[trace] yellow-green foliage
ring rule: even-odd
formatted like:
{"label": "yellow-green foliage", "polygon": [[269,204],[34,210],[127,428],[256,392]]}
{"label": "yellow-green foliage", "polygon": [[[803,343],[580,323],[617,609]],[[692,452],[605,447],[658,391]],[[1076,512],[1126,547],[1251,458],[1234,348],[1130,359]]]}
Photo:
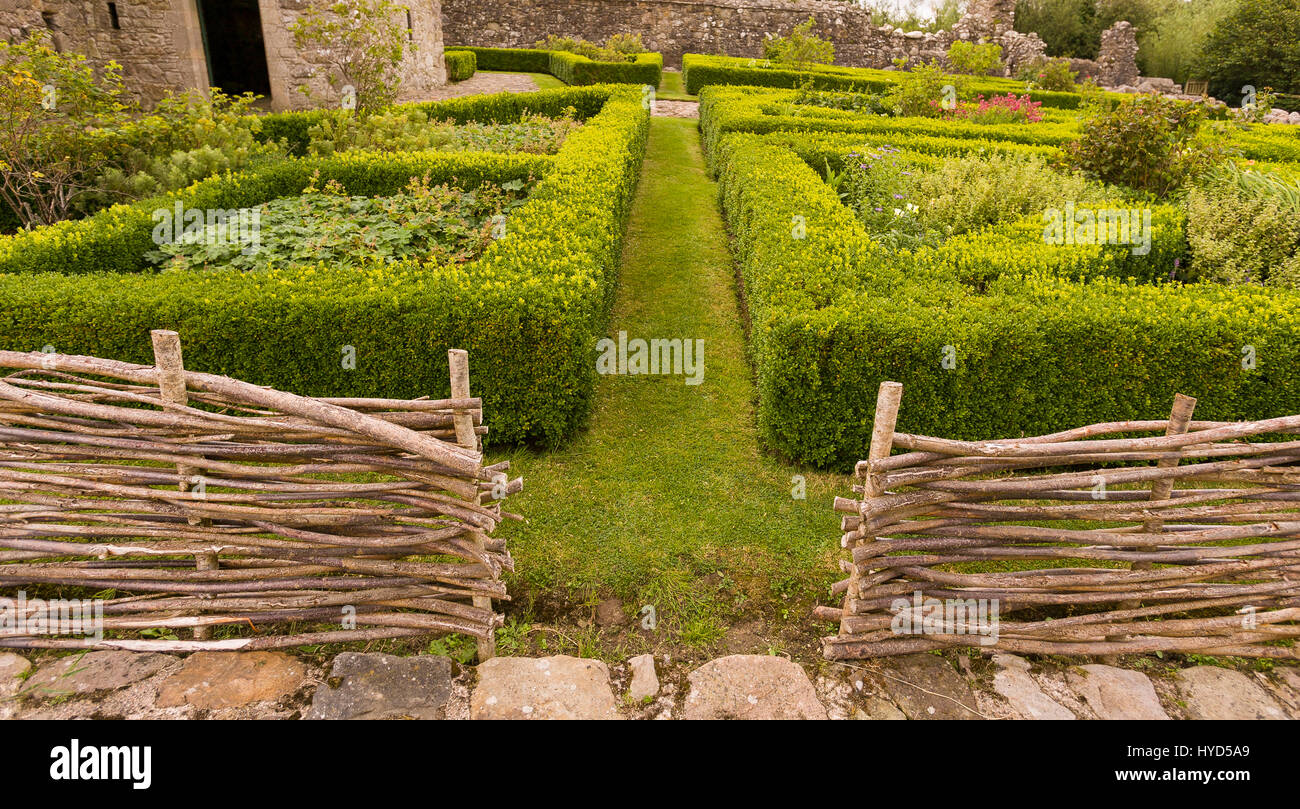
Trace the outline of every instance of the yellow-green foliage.
{"label": "yellow-green foliage", "polygon": [[[1210,419],[1262,418],[1300,411],[1300,294],[1285,288],[1169,283],[1188,250],[1182,205],[1100,200],[1099,205],[1152,208],[1152,247],[1147,256],[1134,255],[1128,245],[1051,246],[1043,241],[1043,219],[1033,216],[955,237],[936,248],[895,252],[875,243],[823,178],[822,157],[834,150],[897,144],[897,133],[750,132],[718,126],[739,90],[712,87],[702,95],[702,126],[710,141],[751,322],[749,347],[759,387],[758,422],[766,443],[783,456],[813,464],[847,469],[869,444],[876,390],[882,380],[902,381],[906,390],[899,430],[972,439],[1044,433],[1091,422],[1165,416],[1176,391],[1198,396],[1198,416]],[[945,139],[926,134],[924,155],[906,155],[933,167]]]}
{"label": "yellow-green foliage", "polygon": [[[492,441],[560,441],[586,416],[596,378],[590,350],[606,325],[631,200],[645,144],[649,116],[636,89],[603,86],[511,97],[490,96],[432,107],[438,116],[466,120],[477,102],[482,120],[520,114],[519,105],[586,107],[596,95],[603,103],[554,157],[479,153],[345,153],[329,158],[290,159],[257,172],[211,178],[174,195],[108,210],[93,218],[0,239],[0,345],[22,350],[53,346],[60,351],[150,362],[149,329],[173,328],[185,339],[187,365],[309,395],[436,396],[447,394],[446,348],[469,349],[476,391],[492,414]],[[507,221],[507,233],[474,262],[446,267],[405,261],[363,269],[300,265],[262,272],[158,273],[143,271],[156,207],[237,208],[300,192],[318,169],[321,181],[336,179],[355,195],[391,194],[417,175],[465,186],[541,176],[529,200]],[[355,349],[355,370],[342,367],[343,347]]]}

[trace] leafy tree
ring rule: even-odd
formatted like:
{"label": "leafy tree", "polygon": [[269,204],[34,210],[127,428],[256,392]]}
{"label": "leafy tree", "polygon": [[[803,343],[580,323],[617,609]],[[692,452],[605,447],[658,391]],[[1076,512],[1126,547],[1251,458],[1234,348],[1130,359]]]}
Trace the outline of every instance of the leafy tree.
{"label": "leafy tree", "polygon": [[1300,48],[1296,45],[1300,37],[1300,0],[1252,0],[1242,3],[1218,21],[1207,40],[1197,64],[1199,72],[1210,81],[1210,93],[1221,98],[1233,100],[1241,99],[1242,86],[1269,87],[1284,93],[1300,93]]}
{"label": "leafy tree", "polygon": [[1195,64],[1211,32],[1219,21],[1237,7],[1238,0],[1166,0],[1166,4],[1154,21],[1152,29],[1139,34],[1139,67],[1143,75],[1165,77],[1180,83],[1205,77],[1195,74]]}
{"label": "leafy tree", "polygon": [[[351,86],[355,94],[355,108],[363,117],[392,105],[398,96],[401,80],[399,67],[407,50],[415,50],[403,21],[407,8],[389,0],[311,0],[297,20],[290,26],[297,48],[314,56],[328,71],[326,78],[331,87],[347,96],[344,88]],[[304,86],[300,90],[309,95],[309,89]]]}
{"label": "leafy tree", "polygon": [[1097,8],[1095,0],[1019,0],[1016,7],[1015,20],[1015,29],[1023,33],[1037,32],[1046,44],[1047,55],[1053,57],[1096,58],[1100,43]]}
{"label": "leafy tree", "polygon": [[766,58],[777,63],[801,68],[813,64],[831,64],[834,60],[834,47],[832,43],[811,33],[816,21],[811,16],[808,20],[795,26],[787,37],[769,37],[764,44]]}
{"label": "leafy tree", "polygon": [[111,61],[98,76],[81,55],[60,53],[52,47],[47,31],[38,31],[15,43],[0,42],[0,153],[0,200],[9,205],[25,228],[49,224],[66,219],[82,197],[93,190],[89,179],[108,161],[103,131],[122,121],[127,107],[120,100],[122,89],[119,66]]}

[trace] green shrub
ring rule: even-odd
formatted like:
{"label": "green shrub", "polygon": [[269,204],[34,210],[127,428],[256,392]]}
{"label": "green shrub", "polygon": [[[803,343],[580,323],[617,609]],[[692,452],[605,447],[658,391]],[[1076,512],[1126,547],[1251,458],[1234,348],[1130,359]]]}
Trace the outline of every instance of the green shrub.
{"label": "green shrub", "polygon": [[[902,71],[810,65],[802,69],[781,66],[768,61],[732,57],[685,54],[683,58],[683,82],[687,93],[698,94],[704,86],[725,85],[795,89],[807,85],[810,89],[857,92],[886,93],[907,73]],[[964,93],[990,95],[1025,92],[1023,82],[997,77],[967,77],[964,82]],[[1032,90],[1030,97],[1048,107],[1073,110],[1081,105],[1079,93]],[[1107,94],[1107,98],[1123,98],[1122,94]]]}
{"label": "green shrub", "polygon": [[1222,161],[1225,157],[1223,146],[1205,141],[1200,134],[1200,127],[1205,118],[1204,106],[1176,101],[1153,94],[1126,99],[1110,110],[1099,112],[1084,122],[1082,136],[1065,147],[1063,160],[1066,164],[1102,181],[1150,192],[1162,196],[1181,187],[1186,181]]}
{"label": "green shrub", "polygon": [[[843,168],[814,158],[860,135],[794,131],[759,135],[732,130],[716,139],[714,160],[750,322],[749,347],[758,386],[758,420],[764,443],[792,460],[847,470],[868,448],[877,387],[883,380],[901,381],[905,389],[899,431],[973,439],[1039,434],[1100,421],[1166,417],[1174,392],[1198,395],[1198,417],[1227,420],[1285,415],[1300,409],[1300,295],[1281,288],[1165,283],[1186,256],[1188,236],[1182,206],[1113,200],[1093,204],[1151,209],[1151,252],[1136,256],[1129,244],[1047,244],[1042,217],[1031,215],[951,237],[944,244],[900,251],[874,240],[821,175]],[[711,88],[702,96],[702,127],[708,132],[740,91]],[[926,134],[917,139],[939,155],[940,138]],[[915,161],[937,171],[943,163],[921,154]],[[1248,368],[1241,362],[1246,350],[1258,363]],[[952,123],[911,119],[925,127]],[[980,141],[951,138],[968,149]]]}
{"label": "green shrub", "polygon": [[467,47],[457,47],[456,50],[467,51],[475,55],[478,70],[517,72],[550,73],[550,51],[539,49]]}
{"label": "green shrub", "polygon": [[1017,78],[1027,83],[1031,89],[1037,89],[1072,93],[1078,90],[1076,82],[1077,74],[1071,69],[1069,60],[1061,58],[1053,59],[1042,58],[1022,64],[1017,71]]}
{"label": "green shrub", "polygon": [[524,114],[519,122],[483,124],[475,121],[457,125],[454,121],[431,121],[426,110],[418,106],[393,109],[361,119],[341,111],[323,117],[309,129],[310,141],[307,152],[315,156],[327,156],[340,152],[360,149],[403,152],[435,150],[554,154],[573,130],[582,125],[573,118],[577,110],[567,109],[564,117],[555,119],[536,114]]}
{"label": "green shrub", "polygon": [[987,76],[1002,67],[1002,47],[994,43],[974,43],[964,40],[955,40],[950,46],[946,55],[949,63],[956,73],[980,76]]}
{"label": "green shrub", "polygon": [[782,37],[769,35],[764,42],[765,57],[779,65],[788,66],[800,69],[812,65],[826,65],[834,62],[834,46],[830,41],[820,38],[811,32],[816,22],[811,16],[808,20],[795,26],[789,35]]}
{"label": "green shrub", "polygon": [[477,72],[477,59],[474,52],[466,50],[450,50],[444,50],[444,59],[449,83],[461,82],[472,77]]}
{"label": "green shrub", "polygon": [[1193,278],[1231,284],[1261,284],[1271,286],[1300,287],[1300,182],[1282,180],[1254,170],[1241,171],[1229,162],[1204,183],[1190,191],[1188,202],[1188,232],[1193,261],[1191,271]]}
{"label": "green shrub", "polygon": [[658,86],[661,80],[663,61],[662,54],[624,52],[630,46],[625,40],[611,39],[618,50],[609,51],[610,61],[598,61],[579,53],[562,50],[461,47],[457,49],[475,53],[479,70],[545,73],[553,75],[570,85],[618,83]]}
{"label": "green shrub", "polygon": [[[185,341],[187,366],[309,395],[403,397],[447,395],[446,349],[468,349],[475,387],[492,419],[491,443],[559,441],[572,434],[588,412],[596,378],[591,346],[605,333],[628,216],[648,130],[648,115],[635,88],[605,86],[464,99],[439,110],[459,118],[504,119],[527,108],[576,106],[588,120],[554,157],[476,153],[346,153],[330,158],[290,160],[252,172],[211,178],[172,196],[114,208],[83,221],[0,238],[0,345],[18,348],[51,345],[62,351],[150,363],[149,329],[175,328]],[[363,269],[318,265],[231,273],[144,273],[143,253],[152,248],[153,207],[240,208],[299,193],[318,169],[322,180],[336,179],[357,196],[396,194],[414,175],[468,187],[541,177],[526,203],[509,216],[506,237],[494,241],[477,260],[456,266],[404,261]],[[355,348],[356,369],[340,367],[343,346]]]}
{"label": "green shrub", "polygon": [[885,103],[892,107],[898,116],[941,117],[945,110],[954,108],[959,94],[959,79],[946,73],[940,65],[933,63],[919,65],[909,71],[901,71],[898,80],[885,96]]}

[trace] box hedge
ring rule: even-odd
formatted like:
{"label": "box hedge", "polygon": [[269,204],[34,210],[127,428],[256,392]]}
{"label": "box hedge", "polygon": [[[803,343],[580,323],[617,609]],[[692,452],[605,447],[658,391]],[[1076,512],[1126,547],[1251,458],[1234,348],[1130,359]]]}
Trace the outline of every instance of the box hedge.
{"label": "box hedge", "polygon": [[[1041,224],[1022,222],[951,241],[938,250],[896,253],[875,242],[808,161],[787,144],[800,133],[740,134],[722,137],[716,156],[723,207],[732,233],[749,323],[748,351],[756,371],[759,424],[765,444],[792,460],[844,470],[866,455],[878,383],[892,379],[906,386],[898,426],[901,431],[971,439],[1039,434],[1099,421],[1166,417],[1174,392],[1198,396],[1198,419],[1253,419],[1300,412],[1300,295],[1290,290],[1163,283],[1119,277],[1133,270],[1122,249],[1107,245],[1052,249],[1041,242]],[[1152,263],[1161,266],[1181,249],[1180,223],[1171,208],[1155,206]]]}
{"label": "box hedge", "polygon": [[[898,81],[900,71],[834,66],[810,66],[800,69],[779,66],[767,60],[693,54],[684,54],[683,59],[683,81],[687,94],[698,94],[705,86],[724,85],[793,89],[807,84],[816,89],[884,93]],[[1026,83],[1011,79],[994,77],[963,77],[969,93],[989,96],[1009,93],[1026,94]],[[1027,93],[1048,108],[1077,109],[1083,100],[1079,93],[1034,90]]]}
{"label": "box hedge", "polygon": [[659,87],[664,59],[660,53],[645,53],[637,55],[634,62],[611,62],[597,61],[571,52],[536,49],[458,47],[455,49],[472,52],[476,57],[479,70],[518,72],[548,73],[571,85],[584,85],[608,83],[627,83]]}
{"label": "box hedge", "polygon": [[463,81],[472,77],[477,69],[477,61],[476,56],[472,51],[464,50],[450,50],[444,50],[444,58],[448,82],[453,83]]}
{"label": "box hedge", "polygon": [[[52,346],[58,351],[150,362],[149,329],[172,328],[182,334],[188,366],[308,395],[439,396],[447,394],[446,348],[469,349],[474,388],[491,415],[492,442],[557,441],[572,433],[586,415],[596,381],[592,349],[606,327],[629,210],[648,131],[648,115],[634,89],[611,87],[567,90],[576,104],[600,93],[606,103],[553,157],[464,153],[346,154],[326,160],[292,160],[256,173],[210,178],[169,199],[193,207],[234,207],[299,192],[312,170],[342,181],[352,193],[391,193],[415,171],[463,183],[541,176],[526,203],[509,217],[507,235],[490,245],[479,259],[456,267],[406,262],[361,269],[309,266],[246,272],[159,273],[142,269],[139,253],[152,201],[109,210],[104,216],[0,240],[0,345],[22,351]],[[500,111],[502,99],[482,98],[484,117]],[[355,350],[355,369],[342,367],[345,347]]]}

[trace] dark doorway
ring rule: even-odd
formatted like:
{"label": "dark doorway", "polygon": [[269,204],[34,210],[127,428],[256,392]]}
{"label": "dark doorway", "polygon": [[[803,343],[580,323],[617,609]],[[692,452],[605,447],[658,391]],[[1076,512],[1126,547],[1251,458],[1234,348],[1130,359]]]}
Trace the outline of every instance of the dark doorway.
{"label": "dark doorway", "polygon": [[197,0],[206,51],[211,84],[229,94],[249,92],[270,98],[271,88],[258,4],[257,0]]}

